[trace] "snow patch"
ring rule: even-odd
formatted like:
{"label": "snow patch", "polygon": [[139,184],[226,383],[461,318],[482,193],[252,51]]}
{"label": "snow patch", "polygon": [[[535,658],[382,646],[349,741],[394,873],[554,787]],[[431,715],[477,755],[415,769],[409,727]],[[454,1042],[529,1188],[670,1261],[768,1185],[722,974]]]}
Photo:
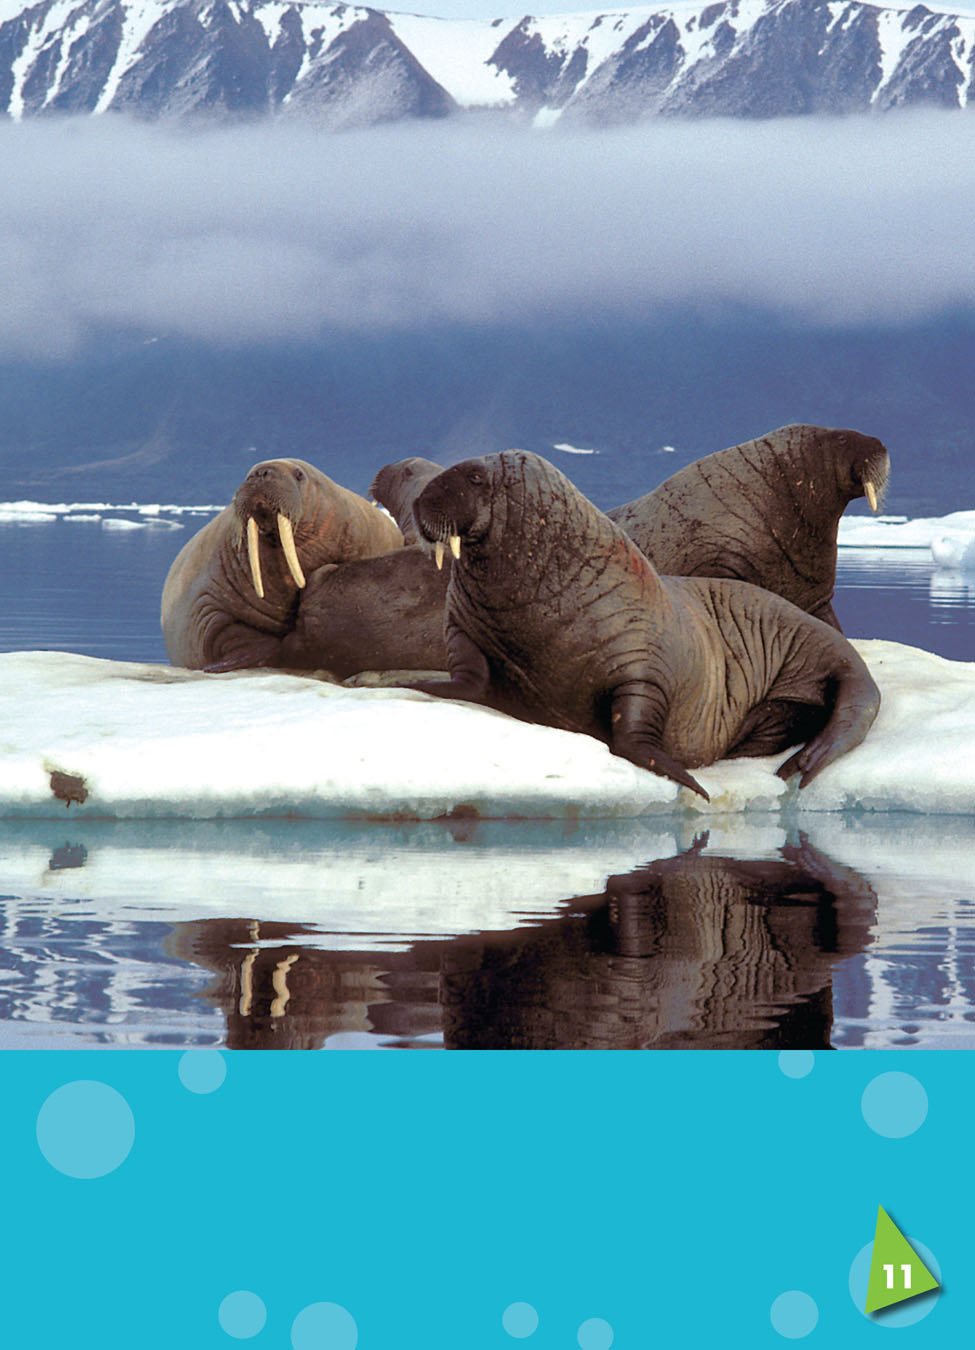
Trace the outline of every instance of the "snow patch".
{"label": "snow patch", "polygon": [[511,75],[488,63],[499,45],[499,31],[488,21],[457,19],[448,20],[417,15],[390,13],[388,17],[395,33],[433,79],[445,89],[461,107],[501,107],[513,103],[517,94]]}

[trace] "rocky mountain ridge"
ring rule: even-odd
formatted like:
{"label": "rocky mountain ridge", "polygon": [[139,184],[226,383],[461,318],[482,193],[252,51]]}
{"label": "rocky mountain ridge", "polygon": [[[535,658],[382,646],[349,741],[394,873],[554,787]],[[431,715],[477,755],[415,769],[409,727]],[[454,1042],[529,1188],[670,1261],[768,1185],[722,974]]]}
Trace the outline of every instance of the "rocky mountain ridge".
{"label": "rocky mountain ridge", "polygon": [[11,119],[118,111],[148,119],[204,114],[235,118],[296,115],[333,129],[497,108],[547,127],[557,122],[605,125],[656,116],[772,117],[809,114],[842,115],[920,106],[963,108],[975,100],[975,15],[936,12],[921,4],[901,9],[852,0],[721,0],[703,5],[683,0],[669,6],[488,21],[448,20],[310,0],[48,0],[32,4],[0,0],[0,109]]}

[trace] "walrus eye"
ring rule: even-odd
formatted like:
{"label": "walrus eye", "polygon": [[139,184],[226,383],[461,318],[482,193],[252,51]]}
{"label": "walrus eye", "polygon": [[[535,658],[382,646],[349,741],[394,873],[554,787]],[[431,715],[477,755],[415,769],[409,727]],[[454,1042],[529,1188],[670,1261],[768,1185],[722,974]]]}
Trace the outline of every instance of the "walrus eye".
{"label": "walrus eye", "polygon": [[304,480],[305,476],[303,471],[299,468],[295,468],[293,471],[293,476],[296,481],[300,482]]}
{"label": "walrus eye", "polygon": [[483,474],[476,469],[469,472],[468,477],[469,482],[474,485],[482,485],[484,481]]}

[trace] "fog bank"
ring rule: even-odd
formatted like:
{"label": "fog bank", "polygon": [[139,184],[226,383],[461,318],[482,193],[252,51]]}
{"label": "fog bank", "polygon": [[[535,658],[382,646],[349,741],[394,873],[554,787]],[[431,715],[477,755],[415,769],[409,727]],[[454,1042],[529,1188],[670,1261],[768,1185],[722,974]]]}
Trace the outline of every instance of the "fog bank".
{"label": "fog bank", "polygon": [[763,308],[801,325],[897,325],[975,306],[975,251],[971,246],[971,204],[975,197],[975,118],[961,113],[928,113],[827,121],[657,123],[604,132],[535,132],[488,115],[459,124],[413,124],[337,136],[270,122],[243,128],[178,130],[108,118],[0,126],[0,293],[3,305],[0,356],[69,357],[90,333],[106,326],[225,343],[311,337],[325,330],[403,330],[443,323],[489,324],[583,317],[640,319],[674,306]]}

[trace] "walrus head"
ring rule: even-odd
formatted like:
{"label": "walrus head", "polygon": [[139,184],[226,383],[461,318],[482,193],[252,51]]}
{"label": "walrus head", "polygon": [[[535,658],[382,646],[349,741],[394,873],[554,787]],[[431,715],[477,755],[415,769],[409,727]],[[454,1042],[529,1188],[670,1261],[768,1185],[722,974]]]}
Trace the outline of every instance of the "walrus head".
{"label": "walrus head", "polygon": [[248,559],[252,581],[258,597],[265,597],[260,558],[260,539],[280,545],[291,575],[298,589],[305,587],[305,577],[300,564],[295,543],[295,531],[300,525],[304,511],[304,485],[309,475],[316,473],[311,465],[296,459],[278,459],[260,462],[251,469],[234,497],[232,505],[242,532],[246,532]]}
{"label": "walrus head", "polygon": [[373,480],[370,490],[371,496],[383,506],[393,517],[406,538],[415,541],[413,521],[413,507],[416,499],[429,481],[443,471],[442,466],[424,458],[415,456],[402,459],[382,467]]}
{"label": "walrus head", "polygon": [[872,512],[877,513],[884,497],[890,473],[889,453],[883,443],[877,439],[854,431],[844,430],[839,433],[841,448],[840,463],[846,465],[850,480],[850,500],[864,495]]}
{"label": "walrus head", "polygon": [[437,568],[441,568],[447,543],[454,558],[460,559],[462,542],[475,543],[486,535],[490,527],[492,515],[492,475],[489,464],[484,459],[469,459],[441,472],[428,483],[414,503],[414,521],[420,541],[432,545]]}
{"label": "walrus head", "polygon": [[806,481],[808,493],[813,493],[825,466],[832,464],[838,501],[827,495],[820,505],[831,517],[834,511],[838,515],[849,501],[864,497],[875,514],[879,509],[889,479],[890,465],[888,450],[880,440],[850,429],[830,429],[808,424],[783,428],[763,439],[767,442],[783,441],[788,462],[790,443],[794,454],[796,450],[810,475]]}

